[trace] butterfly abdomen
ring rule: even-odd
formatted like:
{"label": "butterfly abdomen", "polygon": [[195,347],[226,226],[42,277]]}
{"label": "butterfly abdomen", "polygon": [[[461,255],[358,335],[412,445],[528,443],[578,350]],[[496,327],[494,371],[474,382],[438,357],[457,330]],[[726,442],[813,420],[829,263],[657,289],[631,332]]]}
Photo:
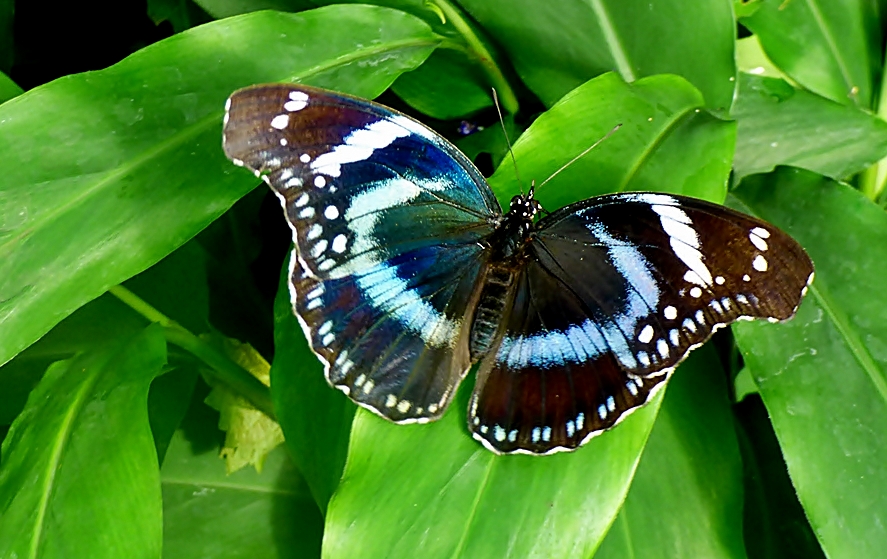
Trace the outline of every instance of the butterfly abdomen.
{"label": "butterfly abdomen", "polygon": [[505,267],[493,267],[486,277],[472,323],[470,338],[470,350],[471,360],[474,361],[484,356],[489,350],[496,336],[512,285],[514,281],[514,271]]}

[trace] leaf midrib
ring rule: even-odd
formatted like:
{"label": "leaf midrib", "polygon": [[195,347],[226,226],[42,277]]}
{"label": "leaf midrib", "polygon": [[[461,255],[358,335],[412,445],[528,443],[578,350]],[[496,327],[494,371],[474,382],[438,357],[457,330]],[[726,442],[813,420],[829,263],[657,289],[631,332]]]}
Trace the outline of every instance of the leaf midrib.
{"label": "leaf midrib", "polygon": [[247,492],[252,493],[293,497],[295,498],[303,496],[310,500],[310,496],[299,492],[277,488],[270,488],[231,482],[220,482],[215,480],[204,482],[189,479],[165,477],[161,479],[161,485],[169,485],[187,487],[221,489]]}
{"label": "leaf midrib", "polygon": [[848,320],[830,298],[824,289],[820,289],[815,282],[809,289],[811,294],[823,310],[840,335],[845,341],[852,354],[863,370],[869,377],[879,394],[883,402],[887,403],[887,382],[881,373],[877,363],[855,331],[850,325]]}
{"label": "leaf midrib", "polygon": [[637,78],[632,69],[625,49],[616,31],[616,27],[601,0],[590,0],[590,6],[598,20],[600,28],[604,36],[605,42],[609,47],[617,70],[626,82],[634,82]]}
{"label": "leaf midrib", "polygon": [[[215,123],[221,121],[222,110],[211,112],[201,119],[122,164],[107,171],[104,177],[96,182],[92,187],[85,188],[81,193],[71,198],[64,204],[44,213],[39,221],[31,224],[16,235],[10,237],[0,244],[0,258],[7,258],[17,245],[55,219],[94,195],[102,193],[105,187],[150,161],[160,154],[174,150],[191,138],[200,135]],[[405,39],[372,48],[368,48],[336,58],[308,69],[302,73],[291,76],[288,80],[295,82],[340,67],[354,63],[364,58],[368,59],[387,52],[440,44],[440,39],[430,40]]]}
{"label": "leaf midrib", "polygon": [[[854,86],[852,77],[845,61],[826,22],[823,17],[816,0],[805,0],[813,18],[823,37],[833,57],[844,80],[847,91],[851,91]],[[858,96],[853,98],[854,104],[858,104],[857,102]]]}
{"label": "leaf midrib", "polygon": [[[42,495],[38,505],[34,521],[34,531],[28,556],[32,559],[38,559],[46,513],[49,506],[50,498],[54,492],[56,477],[59,471],[62,456],[70,440],[74,422],[82,409],[87,395],[95,385],[106,363],[96,366],[91,378],[81,384],[80,390],[76,392],[76,397],[71,402],[69,409],[62,422],[59,434],[56,438],[47,467],[49,471],[42,488]],[[70,365],[61,375],[72,374]],[[75,360],[71,365],[77,364]]]}
{"label": "leaf midrib", "polygon": [[683,120],[694,114],[699,107],[697,106],[689,106],[682,111],[673,113],[670,117],[666,126],[662,127],[657,135],[649,142],[647,142],[643,149],[626,173],[624,174],[623,179],[613,192],[624,192],[626,188],[634,179],[643,165],[651,158],[653,153],[661,147],[667,138],[679,127]]}

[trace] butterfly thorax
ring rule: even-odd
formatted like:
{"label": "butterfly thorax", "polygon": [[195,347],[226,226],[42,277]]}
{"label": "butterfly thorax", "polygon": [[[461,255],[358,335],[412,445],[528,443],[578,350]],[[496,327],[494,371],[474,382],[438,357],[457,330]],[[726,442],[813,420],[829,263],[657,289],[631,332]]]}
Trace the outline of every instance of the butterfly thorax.
{"label": "butterfly thorax", "polygon": [[539,202],[533,198],[533,190],[526,195],[519,195],[512,198],[509,209],[493,233],[487,238],[486,243],[489,248],[489,266],[481,288],[479,301],[473,318],[470,339],[470,351],[472,360],[478,359],[487,353],[495,339],[502,315],[507,306],[517,272],[521,269],[528,255],[527,250],[534,227],[534,219],[540,208]]}

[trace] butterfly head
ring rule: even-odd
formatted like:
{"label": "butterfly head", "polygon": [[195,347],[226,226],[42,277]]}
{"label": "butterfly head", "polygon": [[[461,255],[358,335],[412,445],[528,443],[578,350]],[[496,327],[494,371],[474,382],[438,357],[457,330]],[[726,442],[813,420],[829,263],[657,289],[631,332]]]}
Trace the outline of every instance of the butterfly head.
{"label": "butterfly head", "polygon": [[511,199],[507,216],[512,219],[525,221],[531,223],[537,214],[542,208],[540,202],[534,198],[534,189],[532,186],[527,194],[516,195]]}

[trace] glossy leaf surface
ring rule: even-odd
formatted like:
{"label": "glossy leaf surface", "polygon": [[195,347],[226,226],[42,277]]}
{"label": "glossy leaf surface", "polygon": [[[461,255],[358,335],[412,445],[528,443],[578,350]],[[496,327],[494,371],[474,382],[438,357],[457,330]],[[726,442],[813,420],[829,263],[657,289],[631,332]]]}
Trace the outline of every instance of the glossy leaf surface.
{"label": "glossy leaf surface", "polygon": [[[302,14],[259,13],[216,22],[173,37],[142,50],[109,69],[59,80],[20,96],[0,107],[0,173],[6,178],[0,187],[0,215],[8,217],[0,233],[0,363],[6,362],[76,308],[151,265],[189,239],[255,186],[255,179],[236,170],[224,156],[219,142],[224,100],[236,88],[258,82],[300,80],[373,98],[401,73],[418,65],[438,42],[425,23],[402,13],[375,7],[335,6]],[[348,34],[334,32],[343,25],[351,30]],[[281,37],[298,37],[296,42],[281,41]],[[243,54],[262,52],[260,59]]]}
{"label": "glossy leaf surface", "polygon": [[594,559],[684,557],[745,558],[745,549],[742,539],[742,464],[734,429],[724,372],[713,347],[707,346],[691,355],[670,380],[664,400],[625,502]]}
{"label": "glossy leaf surface", "polygon": [[737,180],[749,174],[771,171],[776,165],[792,165],[840,179],[862,171],[887,155],[887,123],[868,112],[853,106],[843,105],[804,90],[797,89],[780,79],[740,74],[739,92],[732,114],[738,121],[737,144],[734,165]]}
{"label": "glossy leaf surface", "polygon": [[291,559],[319,556],[322,530],[322,519],[303,480],[283,448],[278,448],[268,456],[261,474],[248,467],[232,475],[226,475],[225,463],[219,458],[218,441],[206,436],[218,433],[211,422],[186,421],[183,430],[177,431],[171,442],[161,472],[164,515],[164,557],[210,557],[217,559],[248,557],[255,559]]}
{"label": "glossy leaf surface", "polygon": [[0,557],[72,557],[160,557],[161,542],[161,507],[157,458],[148,422],[146,403],[149,385],[166,361],[166,349],[161,327],[153,326],[122,344],[113,344],[52,365],[34,391],[3,444],[0,477]]}
{"label": "glossy leaf surface", "polygon": [[816,278],[795,319],[785,324],[742,324],[735,328],[737,340],[769,413],[793,482],[811,525],[828,557],[875,557],[887,546],[887,529],[879,519],[887,515],[887,499],[881,489],[887,482],[887,430],[887,347],[883,342],[883,324],[887,323],[887,308],[882,279],[887,273],[887,215],[853,189],[800,169],[782,168],[772,174],[747,177],[735,195],[747,207],[793,235],[807,249],[816,266]]}
{"label": "glossy leaf surface", "polygon": [[762,0],[752,15],[739,21],[757,35],[767,55],[780,69],[805,88],[839,103],[871,108],[875,97],[877,79],[881,73],[881,39],[877,3],[866,0],[808,0],[802,1]]}
{"label": "glossy leaf surface", "polygon": [[503,46],[520,76],[535,94],[549,107],[565,94],[589,79],[608,71],[616,71],[628,82],[654,74],[671,73],[683,76],[702,92],[707,108],[728,110],[732,102],[735,73],[733,51],[735,28],[730,1],[724,0],[694,4],[690,18],[687,3],[679,0],[663,0],[652,3],[645,0],[569,0],[560,2],[467,0],[461,4]]}

